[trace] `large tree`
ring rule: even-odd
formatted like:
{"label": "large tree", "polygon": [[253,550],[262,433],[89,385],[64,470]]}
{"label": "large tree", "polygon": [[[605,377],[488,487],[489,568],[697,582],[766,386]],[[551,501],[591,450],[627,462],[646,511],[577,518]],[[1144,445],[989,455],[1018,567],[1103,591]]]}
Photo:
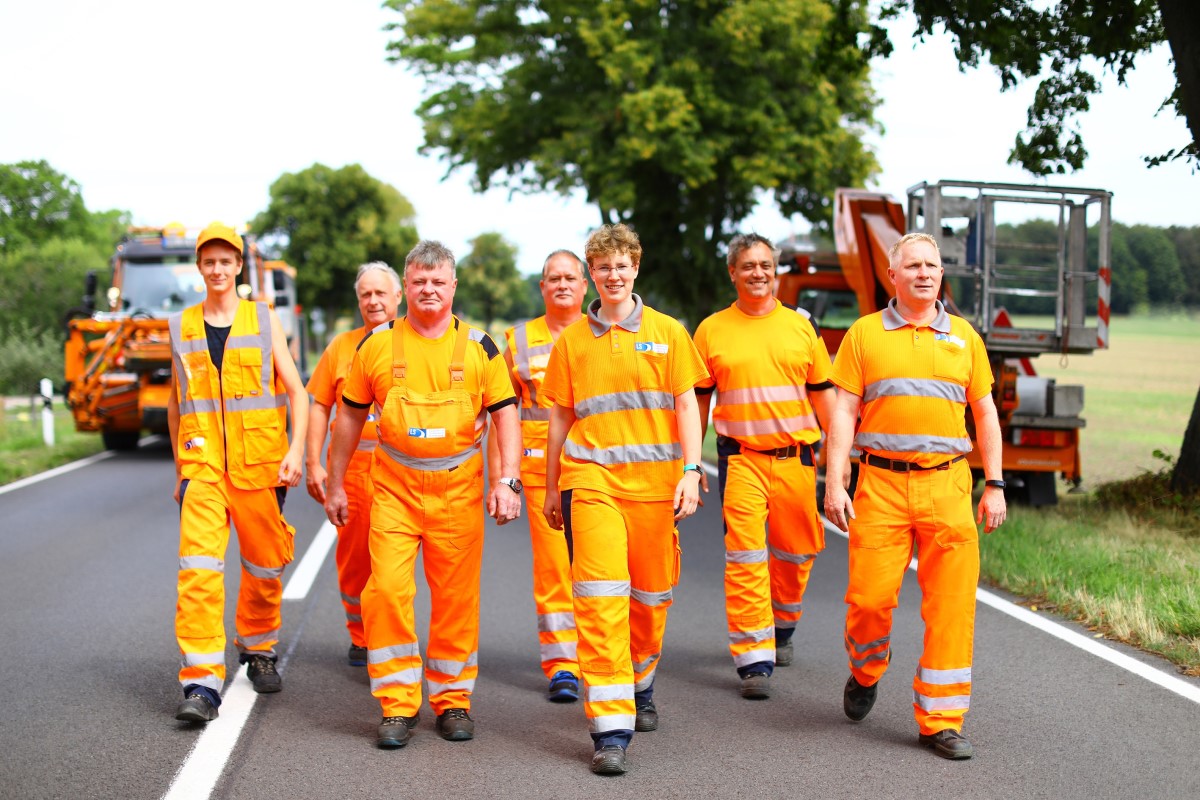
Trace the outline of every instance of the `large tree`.
{"label": "large tree", "polygon": [[417,241],[414,207],[397,189],[369,175],[360,165],[353,164],[337,169],[319,163],[298,172],[282,174],[270,187],[270,205],[252,221],[252,230],[279,241],[285,259],[297,267],[297,283],[302,304],[334,311],[355,307],[353,284],[359,265],[369,261],[382,261],[400,270],[407,253]]}
{"label": "large tree", "polygon": [[868,81],[869,59],[884,42],[882,32],[870,25],[867,0],[760,0],[689,2],[662,0],[612,0],[602,3],[551,0],[387,0],[402,18],[392,26],[400,34],[389,46],[390,57],[412,67],[426,78],[431,93],[418,110],[425,123],[425,151],[445,154],[452,169],[471,165],[478,190],[498,184],[522,191],[583,191],[598,210],[597,222],[631,222],[642,239],[645,252],[639,285],[684,314],[709,313],[729,287],[720,256],[725,242],[765,192],[770,192],[784,214],[800,214],[817,223],[828,221],[835,187],[861,185],[877,167],[860,134],[874,125],[875,100]]}
{"label": "large tree", "polygon": [[517,248],[498,233],[482,233],[471,241],[471,252],[458,264],[457,278],[456,304],[465,313],[482,322],[489,331],[493,322],[499,319],[510,320],[529,315],[529,307],[526,282],[519,274],[516,264]]}

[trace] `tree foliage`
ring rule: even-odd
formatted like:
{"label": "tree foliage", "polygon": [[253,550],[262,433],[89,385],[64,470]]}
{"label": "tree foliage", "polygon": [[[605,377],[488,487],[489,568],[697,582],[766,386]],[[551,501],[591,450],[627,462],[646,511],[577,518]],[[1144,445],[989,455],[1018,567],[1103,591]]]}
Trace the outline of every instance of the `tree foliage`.
{"label": "tree foliage", "polygon": [[723,282],[720,248],[767,190],[783,211],[821,223],[829,220],[834,187],[861,185],[877,167],[873,155],[862,145],[861,132],[875,125],[867,61],[883,44],[882,32],[870,26],[867,0],[756,0],[677,3],[643,0],[582,3],[559,0],[388,0],[401,17],[388,53],[425,77],[432,93],[418,110],[425,123],[425,151],[444,153],[452,169],[472,165],[477,189],[499,184],[521,191],[583,191],[598,210],[597,222],[629,222],[640,234],[645,252],[639,286],[669,300],[675,311],[709,311]]}
{"label": "tree foliage", "polygon": [[0,165],[0,250],[11,250],[22,245],[37,244],[50,238],[87,238],[90,233],[90,218],[81,195],[81,188],[75,181],[53,169],[45,160]]}
{"label": "tree foliage", "polygon": [[355,304],[353,284],[359,265],[369,261],[384,261],[400,271],[406,254],[418,240],[413,206],[397,189],[369,175],[360,165],[353,164],[337,169],[317,163],[307,169],[282,175],[271,185],[269,207],[255,218],[251,227],[262,236],[279,239],[285,260],[297,267],[297,283],[302,305],[332,309],[353,308]]}
{"label": "tree foliage", "polygon": [[912,11],[917,21],[916,35],[922,38],[941,26],[956,40],[956,56],[963,68],[976,67],[986,58],[998,71],[1003,91],[1025,80],[1042,76],[1028,112],[1025,130],[1017,134],[1009,160],[1037,176],[1079,170],[1088,156],[1079,128],[1078,115],[1088,110],[1091,96],[1101,89],[1099,74],[1108,69],[1124,85],[1138,57],[1156,45],[1169,41],[1174,55],[1177,87],[1162,103],[1186,120],[1193,139],[1164,154],[1152,154],[1146,161],[1151,164],[1177,158],[1200,162],[1200,52],[1195,43],[1200,34],[1200,20],[1189,0],[968,0],[884,0],[880,18],[893,18],[905,11]]}
{"label": "tree foliage", "polygon": [[474,319],[482,321],[488,331],[496,319],[511,320],[530,315],[529,301],[526,283],[517,270],[516,263],[517,248],[498,233],[482,233],[471,241],[472,251],[459,263],[457,272],[458,282],[455,299],[457,308]]}

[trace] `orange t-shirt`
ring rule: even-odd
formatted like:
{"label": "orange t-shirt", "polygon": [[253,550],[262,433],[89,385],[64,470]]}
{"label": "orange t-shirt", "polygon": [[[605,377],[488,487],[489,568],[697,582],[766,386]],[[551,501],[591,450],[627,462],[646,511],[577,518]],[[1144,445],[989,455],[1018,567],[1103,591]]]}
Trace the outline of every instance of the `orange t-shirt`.
{"label": "orange t-shirt", "polygon": [[[330,407],[333,411],[330,416],[330,429],[331,433],[340,404],[346,378],[358,346],[369,333],[365,326],[338,335],[330,342],[320,358],[306,387],[317,403]],[[362,430],[361,441],[375,441],[377,434],[377,414],[372,409]]]}

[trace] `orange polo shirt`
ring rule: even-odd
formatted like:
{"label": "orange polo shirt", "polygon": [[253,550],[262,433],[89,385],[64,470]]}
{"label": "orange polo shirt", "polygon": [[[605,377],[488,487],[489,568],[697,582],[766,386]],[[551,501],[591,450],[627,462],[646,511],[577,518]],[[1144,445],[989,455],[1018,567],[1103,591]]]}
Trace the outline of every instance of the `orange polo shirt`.
{"label": "orange polo shirt", "polygon": [[635,308],[626,319],[613,325],[599,318],[600,300],[591,303],[586,318],[566,328],[553,348],[542,389],[548,400],[573,410],[577,419],[569,431],[562,451],[559,490],[586,488],[629,500],[671,500],[682,473],[682,453],[675,410],[675,397],[690,390],[708,374],[687,332],[679,322],[644,305],[634,293]]}
{"label": "orange polo shirt", "polygon": [[836,385],[863,398],[861,421],[854,440],[855,447],[887,458],[910,461],[925,466],[935,466],[974,448],[965,427],[965,406],[991,393],[993,377],[985,345],[968,321],[948,314],[938,300],[936,317],[927,325],[917,327],[907,321],[896,311],[894,298],[884,310],[861,318],[852,325],[840,347],[834,364],[832,380]]}
{"label": "orange polo shirt", "polygon": [[[340,403],[347,375],[358,345],[369,333],[366,326],[337,335],[329,344],[319,360],[306,387],[316,402],[332,408],[333,412],[330,416],[330,432],[333,426]],[[361,440],[367,442],[376,440],[377,415],[373,411],[369,415],[362,431]]]}

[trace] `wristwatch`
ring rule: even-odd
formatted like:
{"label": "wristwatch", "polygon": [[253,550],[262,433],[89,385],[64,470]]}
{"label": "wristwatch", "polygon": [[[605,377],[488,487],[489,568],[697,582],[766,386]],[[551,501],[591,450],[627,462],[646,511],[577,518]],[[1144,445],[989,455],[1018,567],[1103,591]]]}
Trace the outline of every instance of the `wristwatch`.
{"label": "wristwatch", "polygon": [[523,489],[522,481],[518,478],[502,478],[499,479],[499,483],[507,486],[518,495],[522,493]]}
{"label": "wristwatch", "polygon": [[693,471],[701,475],[703,472],[701,465],[697,464],[685,464],[683,468],[684,475],[685,474],[690,471]]}
{"label": "wristwatch", "polygon": [[985,480],[985,487],[992,487],[1002,489],[1002,490],[1006,488],[1006,484],[1004,480]]}

